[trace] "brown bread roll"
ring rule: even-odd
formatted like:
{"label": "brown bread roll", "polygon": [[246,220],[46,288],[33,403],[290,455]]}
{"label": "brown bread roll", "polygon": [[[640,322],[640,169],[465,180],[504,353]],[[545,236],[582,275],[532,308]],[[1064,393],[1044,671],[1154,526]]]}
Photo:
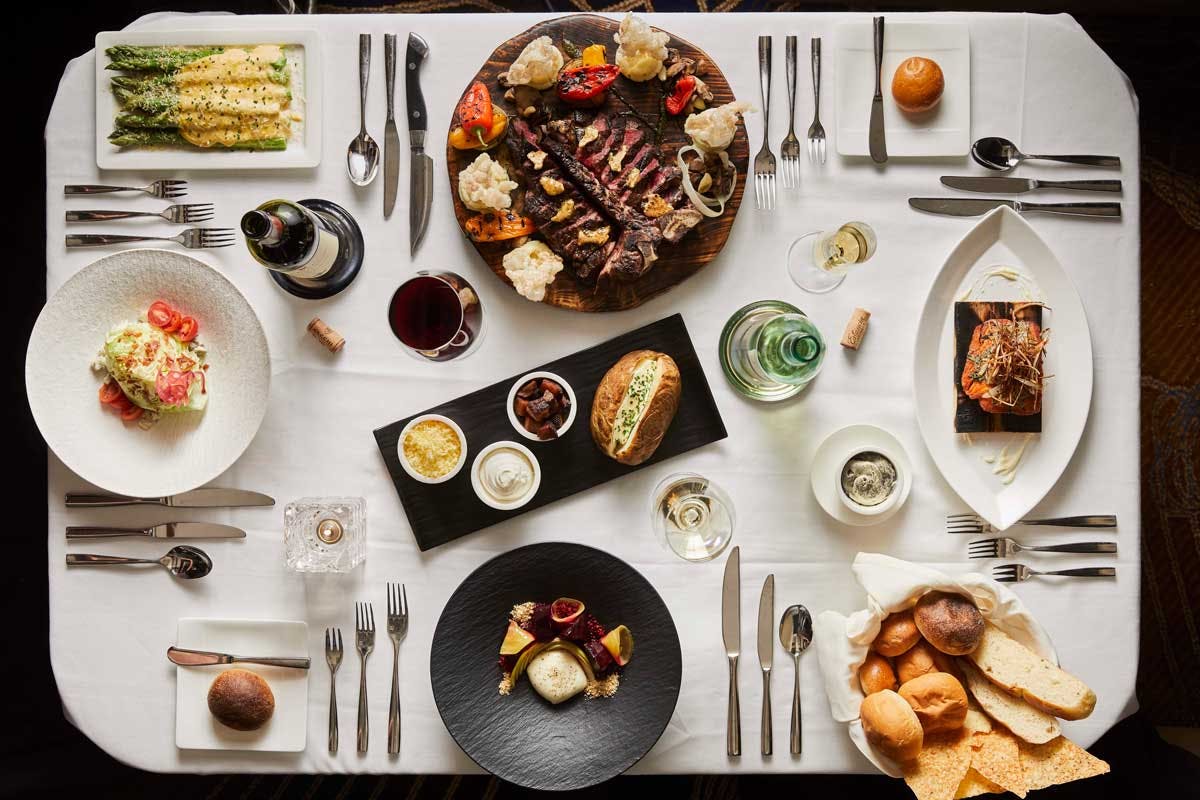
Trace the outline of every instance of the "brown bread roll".
{"label": "brown bread roll", "polygon": [[925,733],[930,734],[962,727],[968,708],[966,692],[961,683],[951,675],[941,672],[932,672],[918,677],[901,685],[898,693],[913,708]]}
{"label": "brown bread roll", "polygon": [[910,57],[900,64],[894,73],[892,85],[892,94],[898,106],[905,112],[916,113],[927,111],[937,105],[943,95],[945,83],[944,75],[939,65],[931,59],[920,57]]}
{"label": "brown bread roll", "polygon": [[923,746],[924,734],[919,719],[908,702],[894,691],[886,690],[867,695],[860,707],[860,720],[868,742],[886,756],[902,763],[916,758]]}
{"label": "brown bread roll", "polygon": [[902,684],[927,673],[940,671],[936,665],[934,655],[937,651],[924,640],[920,640],[915,645],[895,659],[895,668],[898,680]]}
{"label": "brown bread roll", "polygon": [[210,686],[207,700],[210,711],[219,722],[235,730],[250,731],[262,727],[272,716],[275,705],[273,694],[267,682],[257,674],[244,669],[234,668],[220,673]]}
{"label": "brown bread roll", "polygon": [[881,655],[891,657],[897,656],[911,648],[920,638],[920,632],[914,622],[913,615],[911,609],[891,614],[882,621],[880,630],[872,644],[872,648]]}
{"label": "brown bread roll", "polygon": [[860,685],[864,694],[868,695],[885,690],[895,690],[897,683],[896,676],[891,665],[887,659],[873,652],[868,652],[866,659],[858,671]]}
{"label": "brown bread roll", "polygon": [[921,634],[929,643],[942,652],[954,656],[965,655],[974,651],[984,635],[985,625],[982,615],[970,599],[959,594],[936,591],[931,591],[920,598],[913,610],[914,621]]}

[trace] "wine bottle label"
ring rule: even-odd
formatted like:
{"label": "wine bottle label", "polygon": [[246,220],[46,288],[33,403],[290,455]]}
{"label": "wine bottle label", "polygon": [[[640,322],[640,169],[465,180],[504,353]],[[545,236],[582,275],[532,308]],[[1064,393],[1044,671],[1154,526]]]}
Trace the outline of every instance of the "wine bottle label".
{"label": "wine bottle label", "polygon": [[310,259],[302,266],[288,273],[291,277],[312,280],[320,279],[330,271],[336,262],[340,246],[338,236],[319,227],[317,245]]}

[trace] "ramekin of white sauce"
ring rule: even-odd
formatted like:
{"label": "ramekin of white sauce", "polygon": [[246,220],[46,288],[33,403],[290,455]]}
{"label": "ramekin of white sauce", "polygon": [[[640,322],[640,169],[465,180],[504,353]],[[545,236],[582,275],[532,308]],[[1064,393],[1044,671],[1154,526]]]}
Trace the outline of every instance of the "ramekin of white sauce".
{"label": "ramekin of white sauce", "polygon": [[500,510],[511,510],[519,508],[529,502],[535,495],[540,485],[541,469],[537,459],[531,451],[523,445],[512,441],[499,441],[491,444],[482,449],[473,461],[471,472],[471,480],[474,491],[481,501],[490,507]]}

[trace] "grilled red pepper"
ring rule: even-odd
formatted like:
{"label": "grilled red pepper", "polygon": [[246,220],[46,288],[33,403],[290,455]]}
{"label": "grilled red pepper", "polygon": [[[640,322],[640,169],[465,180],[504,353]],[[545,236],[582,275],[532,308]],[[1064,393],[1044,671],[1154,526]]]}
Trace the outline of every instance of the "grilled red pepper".
{"label": "grilled red pepper", "polygon": [[597,99],[614,83],[619,73],[619,67],[611,63],[573,67],[562,70],[558,76],[557,93],[562,100],[569,102],[585,102]]}
{"label": "grilled red pepper", "polygon": [[457,108],[457,113],[460,125],[469,137],[477,137],[481,145],[486,146],[484,137],[491,132],[493,121],[493,111],[491,97],[486,85],[482,82],[477,81],[470,86]]}
{"label": "grilled red pepper", "polygon": [[678,115],[686,109],[696,89],[696,78],[691,75],[684,75],[678,79],[671,95],[666,98],[666,108],[669,114]]}

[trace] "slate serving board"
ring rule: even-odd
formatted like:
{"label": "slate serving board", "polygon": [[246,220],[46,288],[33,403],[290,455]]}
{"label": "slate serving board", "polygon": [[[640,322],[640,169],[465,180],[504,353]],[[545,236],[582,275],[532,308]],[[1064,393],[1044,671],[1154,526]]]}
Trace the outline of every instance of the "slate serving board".
{"label": "slate serving board", "polygon": [[[535,367],[484,388],[410,416],[374,431],[377,444],[400,498],[420,550],[427,550],[647,466],[727,437],[727,432],[681,315],[676,314],[586,349]],[[644,348],[670,354],[680,370],[682,391],[678,411],[659,447],[649,460],[635,467],[623,465],[603,454],[592,440],[589,423],[593,395],[606,371],[625,353]],[[523,439],[510,424],[505,405],[513,383],[526,373],[540,370],[550,371],[564,378],[573,388],[578,406],[575,420],[565,434],[555,441],[539,442]],[[479,500],[472,487],[470,475],[473,459],[484,446],[503,439],[525,444],[538,459],[542,470],[541,486],[531,501],[519,509],[507,511],[492,509]],[[413,417],[434,412],[454,420],[462,429],[467,440],[467,459],[456,477],[440,484],[424,484],[412,479],[403,469],[397,451],[398,434]]]}
{"label": "slate serving board", "polygon": [[[668,609],[652,585],[630,565],[603,551],[577,544],[556,542],[520,547],[489,560],[466,578],[447,602],[438,621],[431,646],[430,673],[435,702],[446,728],[465,753],[484,769],[511,783],[539,790],[572,790],[595,785],[622,773],[646,754],[659,739],[675,709],[681,682],[682,664],[679,636]],[[622,672],[619,689],[613,697],[590,700],[580,696],[555,706],[538,697],[527,680],[519,680],[509,696],[499,696],[498,652],[512,606],[529,600],[548,602],[561,596],[577,597],[609,629],[623,623],[630,629],[635,642],[632,659]]]}

